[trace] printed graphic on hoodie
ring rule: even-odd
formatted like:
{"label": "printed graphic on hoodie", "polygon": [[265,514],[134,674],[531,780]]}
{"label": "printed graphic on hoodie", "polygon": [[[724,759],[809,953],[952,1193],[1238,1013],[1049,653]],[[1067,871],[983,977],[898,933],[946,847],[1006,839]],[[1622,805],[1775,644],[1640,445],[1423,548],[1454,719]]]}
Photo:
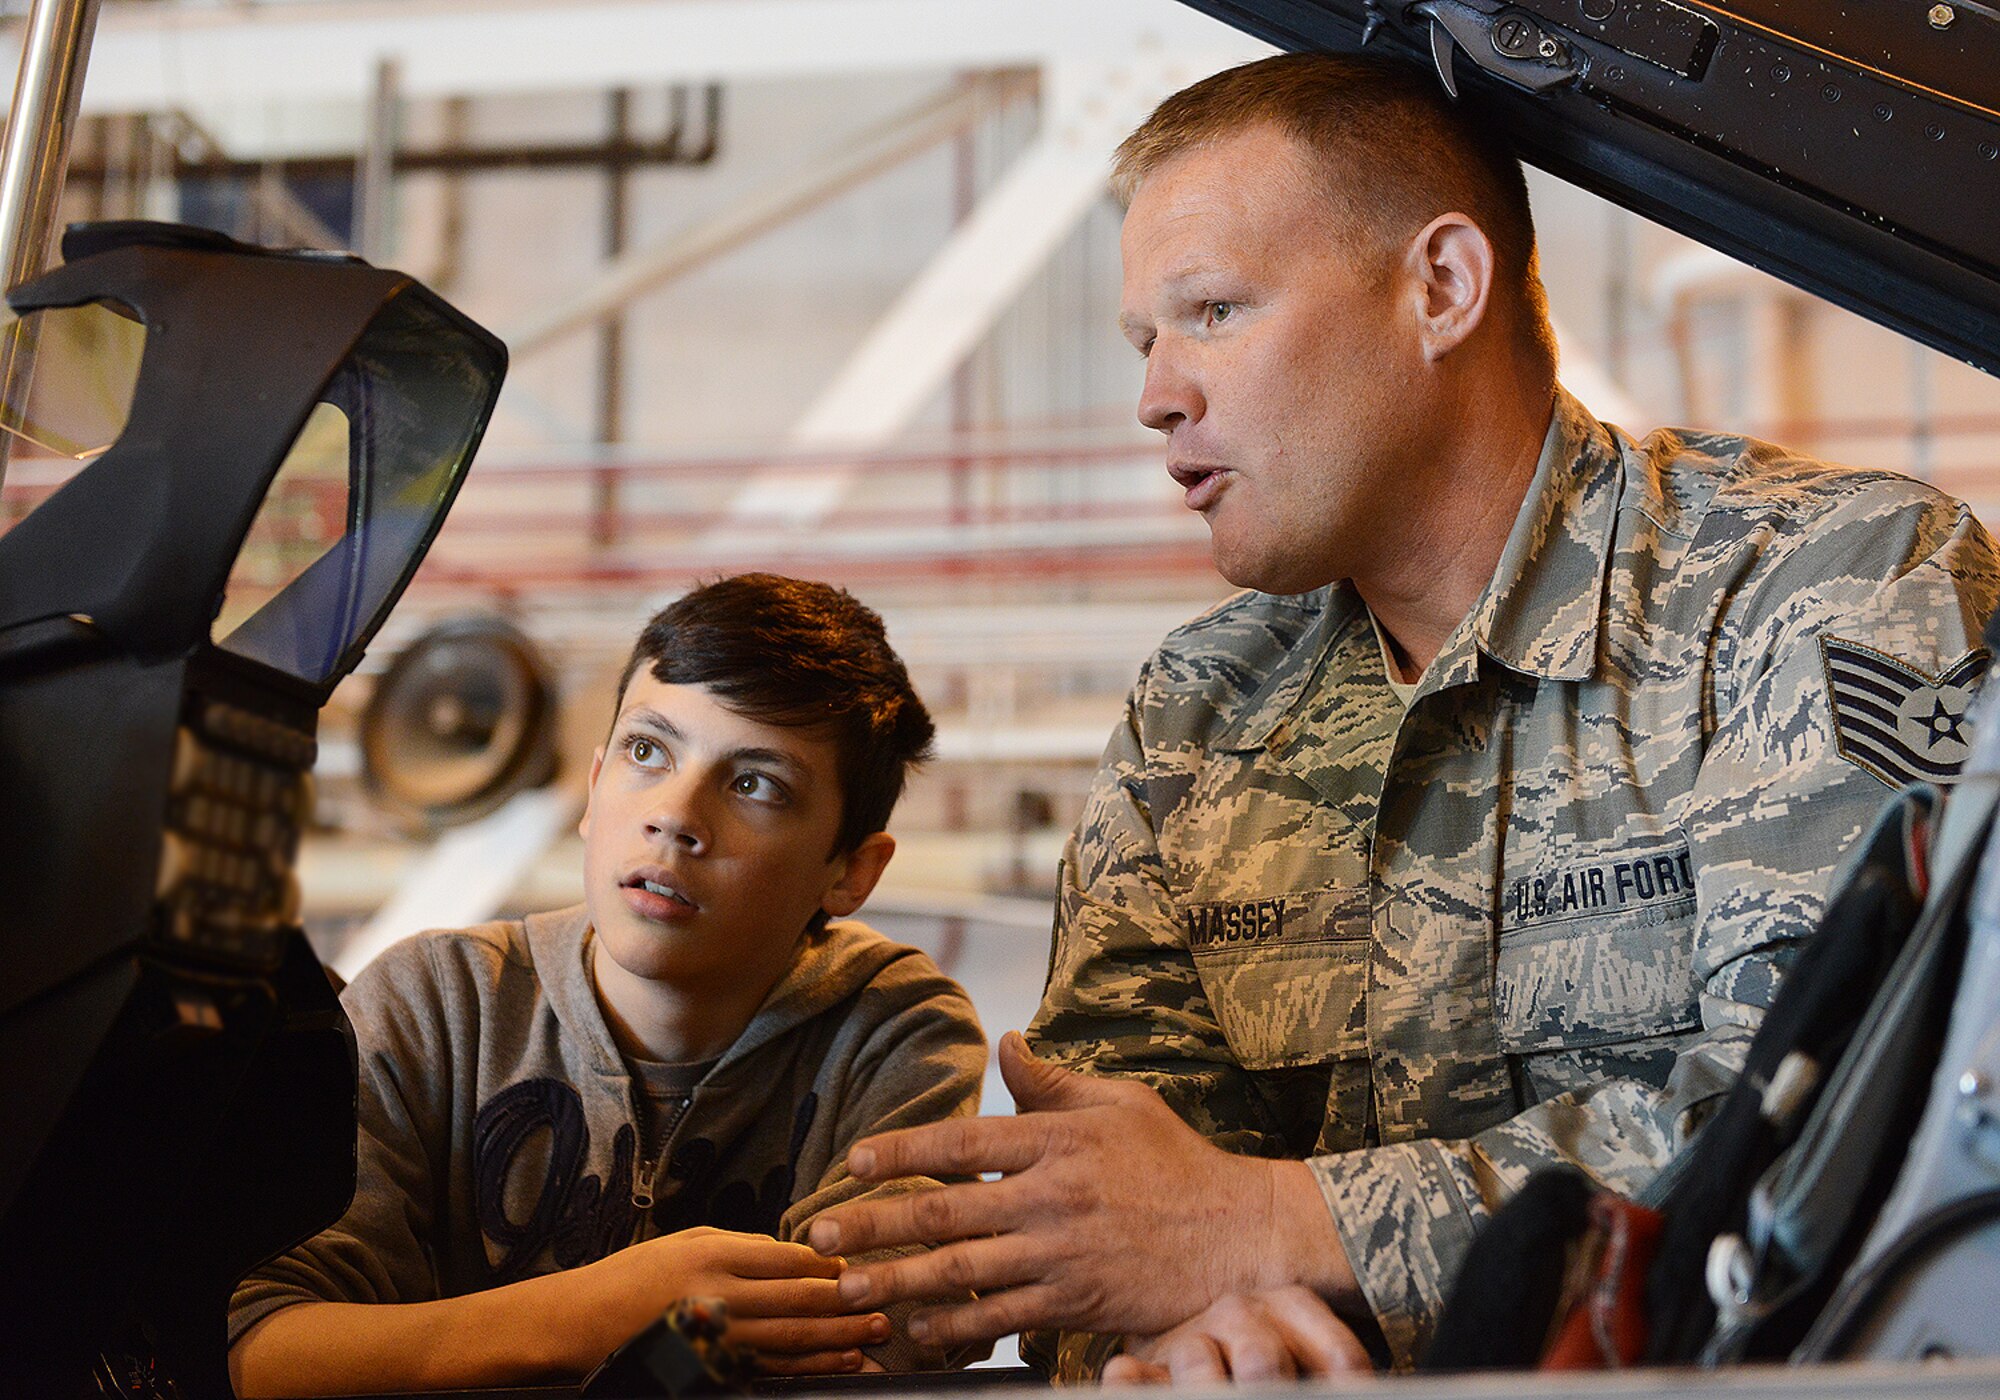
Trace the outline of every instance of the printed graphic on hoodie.
{"label": "printed graphic on hoodie", "polygon": [[[636,1132],[630,1123],[620,1125],[612,1143],[609,1184],[585,1169],[592,1156],[584,1110],[575,1088],[558,1080],[538,1077],[509,1087],[483,1104],[474,1123],[474,1161],[478,1223],[488,1245],[494,1285],[509,1283],[548,1271],[543,1252],[556,1269],[569,1269],[600,1259],[633,1241],[639,1215],[630,1195],[636,1156]],[[701,1225],[776,1236],[783,1212],[791,1203],[799,1155],[817,1112],[818,1095],[808,1092],[796,1109],[787,1158],[756,1181],[727,1179],[725,1152],[709,1137],[691,1136],[676,1142],[663,1179],[673,1185],[653,1206],[650,1238]],[[522,1192],[519,1184],[539,1168],[539,1192]],[[533,1204],[517,1219],[524,1196]],[[509,1181],[517,1183],[511,1206]]]}

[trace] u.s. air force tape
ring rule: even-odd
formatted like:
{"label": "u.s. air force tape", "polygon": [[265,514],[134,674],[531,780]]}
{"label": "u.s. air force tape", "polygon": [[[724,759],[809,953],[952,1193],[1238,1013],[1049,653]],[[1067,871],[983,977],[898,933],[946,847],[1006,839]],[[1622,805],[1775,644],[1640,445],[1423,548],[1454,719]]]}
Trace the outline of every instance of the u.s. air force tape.
{"label": "u.s. air force tape", "polygon": [[1820,642],[1839,754],[1894,788],[1919,780],[1944,785],[1954,781],[1969,750],[1966,719],[1979,683],[1989,666],[1990,652],[1976,647],[1939,674],[1926,673],[1866,645],[1823,635]]}

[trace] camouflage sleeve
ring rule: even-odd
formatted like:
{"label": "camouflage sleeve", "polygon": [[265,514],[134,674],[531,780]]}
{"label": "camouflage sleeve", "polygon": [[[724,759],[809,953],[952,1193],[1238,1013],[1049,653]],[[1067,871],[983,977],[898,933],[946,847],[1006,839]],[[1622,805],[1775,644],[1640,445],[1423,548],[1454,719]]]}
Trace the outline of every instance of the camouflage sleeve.
{"label": "camouflage sleeve", "polygon": [[1153,1086],[1182,1117],[1204,1135],[1228,1149],[1262,1156],[1283,1150],[1276,1125],[1250,1076],[1237,1064],[1205,993],[1169,894],[1152,822],[1146,763],[1136,722],[1147,680],[1144,672],[1108,745],[1077,828],[1066,846],[1060,876],[1049,972],[1043,1000],[1025,1035],[1037,1053],[1079,1070],[1139,1079]]}
{"label": "camouflage sleeve", "polygon": [[[1224,1148],[1262,1156],[1284,1151],[1278,1128],[1249,1075],[1238,1066],[1208,1002],[1169,897],[1153,826],[1144,757],[1137,724],[1148,675],[1143,672],[1098,769],[1083,815],[1066,847],[1061,868],[1048,978],[1041,1006],[1024,1034],[1036,1053],[1079,1070],[1138,1079],[1155,1087],[1182,1118]],[[1021,1348],[1024,1359],[1066,1382],[1094,1377],[1120,1346],[1121,1338],[1091,1333],[1026,1333]]]}
{"label": "camouflage sleeve", "polygon": [[1978,636],[1997,594],[1993,544],[1964,508],[1929,494],[1914,502],[1907,486],[1852,497],[1801,539],[1765,551],[1723,607],[1715,632],[1710,741],[1683,820],[1698,884],[1693,964],[1701,987],[1701,1029],[1682,1045],[1662,1089],[1626,1078],[1551,1098],[1468,1140],[1417,1140],[1311,1160],[1361,1286],[1399,1367],[1410,1366],[1428,1337],[1448,1285],[1478,1226],[1535,1168],[1567,1160],[1615,1190],[1634,1191],[1684,1142],[1737,1073],[1793,944],[1815,928],[1835,866],[1901,777],[1870,766],[1851,717],[1839,714],[1830,660],[1845,643],[1936,682],[1921,699],[1963,707],[1951,677],[1964,681],[1985,663]]}

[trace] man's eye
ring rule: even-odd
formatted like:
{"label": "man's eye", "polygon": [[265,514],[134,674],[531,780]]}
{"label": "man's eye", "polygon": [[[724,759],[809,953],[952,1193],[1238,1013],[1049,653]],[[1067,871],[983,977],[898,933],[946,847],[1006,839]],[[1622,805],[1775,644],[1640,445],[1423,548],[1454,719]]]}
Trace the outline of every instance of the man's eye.
{"label": "man's eye", "polygon": [[1207,302],[1208,321],[1212,324],[1217,324],[1227,320],[1233,314],[1234,308],[1233,304],[1225,301]]}

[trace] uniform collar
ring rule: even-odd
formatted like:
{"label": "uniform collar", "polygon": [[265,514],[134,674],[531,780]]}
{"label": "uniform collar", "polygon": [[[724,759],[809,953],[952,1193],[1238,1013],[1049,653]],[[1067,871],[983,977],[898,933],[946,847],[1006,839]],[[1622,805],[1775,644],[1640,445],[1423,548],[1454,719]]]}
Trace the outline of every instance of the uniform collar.
{"label": "uniform collar", "polygon": [[1350,622],[1364,611],[1361,601],[1345,581],[1301,595],[1261,595],[1264,608],[1287,622],[1303,619],[1304,625],[1252,695],[1207,745],[1216,751],[1241,752],[1264,748],[1284,741],[1287,719],[1309,692],[1309,684],[1324,663],[1333,642]]}
{"label": "uniform collar", "polygon": [[[1594,671],[1622,472],[1621,456],[1609,430],[1559,386],[1537,467],[1492,579],[1468,616],[1424,673],[1418,695],[1475,680],[1481,650],[1512,669],[1550,680],[1583,681]],[[1346,581],[1286,600],[1317,614],[1237,715],[1209,743],[1218,752],[1280,747],[1290,738],[1293,714],[1315,689],[1310,684],[1351,622],[1366,627],[1365,606]]]}
{"label": "uniform collar", "polygon": [[1582,681],[1594,674],[1622,477],[1622,457],[1610,431],[1560,386],[1536,470],[1491,581],[1470,614],[1469,623],[1445,650],[1455,654],[1447,669],[1472,673],[1442,675],[1431,689],[1473,678],[1477,662],[1469,646],[1456,645],[1467,633],[1479,649],[1514,670],[1552,681]]}

